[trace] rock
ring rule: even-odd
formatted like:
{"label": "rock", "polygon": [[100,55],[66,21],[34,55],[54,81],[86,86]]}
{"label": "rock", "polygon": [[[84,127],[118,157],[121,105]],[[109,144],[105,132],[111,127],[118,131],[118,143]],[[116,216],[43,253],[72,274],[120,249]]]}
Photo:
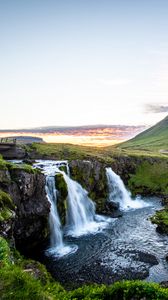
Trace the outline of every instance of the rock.
{"label": "rock", "polygon": [[42,242],[47,235],[48,231],[48,218],[50,207],[50,205],[47,199],[45,191],[45,178],[43,174],[29,174],[23,171],[19,172],[18,170],[15,170],[16,178],[16,182],[13,187],[13,191],[14,201],[17,207],[16,212],[17,217],[15,221],[14,232],[16,243],[21,247],[23,243],[29,245],[30,240],[32,244],[37,244],[37,241]]}
{"label": "rock", "polygon": [[2,156],[3,154],[4,159],[22,159],[26,157],[26,151],[24,147],[18,146],[17,145],[15,146],[10,148],[10,149],[3,151],[1,151]]}
{"label": "rock", "polygon": [[119,202],[109,201],[107,201],[106,204],[107,209],[111,211],[118,210],[120,205],[119,206]]}
{"label": "rock", "polygon": [[0,189],[2,186],[4,190],[9,193],[12,199],[15,206],[15,216],[12,227],[13,229],[13,234],[16,244],[19,249],[25,248],[30,248],[43,242],[46,237],[47,237],[49,229],[48,228],[48,218],[50,209],[50,205],[46,196],[45,187],[45,175],[38,173],[28,173],[24,170],[20,169],[11,169],[7,175],[8,183],[6,182],[0,183]]}
{"label": "rock", "polygon": [[160,286],[164,288],[168,288],[168,281],[162,281],[160,284]]}
{"label": "rock", "polygon": [[73,179],[79,182],[82,186],[84,188],[88,191],[88,195],[96,204],[96,209],[97,213],[105,213],[106,209],[105,205],[108,195],[108,191],[107,180],[106,175],[105,164],[102,163],[96,160],[72,160],[70,163],[70,171],[72,179]]}

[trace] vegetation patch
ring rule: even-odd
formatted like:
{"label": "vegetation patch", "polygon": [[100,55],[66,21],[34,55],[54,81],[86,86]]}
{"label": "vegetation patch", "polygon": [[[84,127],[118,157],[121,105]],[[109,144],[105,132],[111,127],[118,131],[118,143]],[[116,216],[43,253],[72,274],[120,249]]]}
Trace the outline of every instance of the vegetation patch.
{"label": "vegetation patch", "polygon": [[0,170],[7,170],[7,162],[3,159],[2,155],[0,155]]}
{"label": "vegetation patch", "polygon": [[149,283],[142,281],[129,281],[117,282],[114,284],[109,286],[92,284],[94,285],[84,285],[77,289],[71,291],[67,291],[58,283],[54,281],[48,273],[43,265],[32,260],[26,260],[16,251],[10,249],[8,244],[5,239],[1,238],[0,239],[0,299],[5,300],[31,300],[29,299],[38,300],[40,299],[45,300],[81,300],[83,299],[87,300],[91,299],[96,300],[132,300],[134,299],[139,300],[143,299],[154,300],[168,300],[168,290],[161,287],[157,284],[153,283]]}
{"label": "vegetation patch", "polygon": [[5,221],[9,219],[13,216],[13,212],[14,208],[15,208],[11,198],[10,195],[5,192],[1,190],[0,191],[0,222],[1,222]]}
{"label": "vegetation patch", "polygon": [[159,232],[168,234],[168,208],[161,210],[156,212],[154,216],[151,217],[152,224],[153,223],[158,225],[158,227],[157,228]]}
{"label": "vegetation patch", "polygon": [[135,174],[130,176],[130,179],[128,183],[129,187],[129,188],[133,193],[138,194],[136,193],[145,194],[166,195],[168,194],[168,160],[164,160],[160,162],[148,163],[150,162],[144,162],[138,166]]}
{"label": "vegetation patch", "polygon": [[30,164],[24,164],[26,163],[20,164],[8,163],[8,166],[7,164],[9,171],[16,170],[22,170],[30,174],[37,174],[41,173],[39,169],[35,168],[37,169],[33,168]]}

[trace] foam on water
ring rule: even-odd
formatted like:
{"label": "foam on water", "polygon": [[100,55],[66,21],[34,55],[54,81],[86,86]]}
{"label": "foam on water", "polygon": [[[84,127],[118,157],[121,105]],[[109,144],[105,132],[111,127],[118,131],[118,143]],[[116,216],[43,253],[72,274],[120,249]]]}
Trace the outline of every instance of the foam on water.
{"label": "foam on water", "polygon": [[115,173],[111,168],[106,168],[106,173],[108,182],[109,194],[109,201],[113,201],[114,202],[119,203],[121,211],[122,210],[124,210],[137,209],[149,206],[150,204],[142,200],[140,196],[137,196],[134,200],[131,198],[131,194],[130,191],[127,190],[120,176]]}

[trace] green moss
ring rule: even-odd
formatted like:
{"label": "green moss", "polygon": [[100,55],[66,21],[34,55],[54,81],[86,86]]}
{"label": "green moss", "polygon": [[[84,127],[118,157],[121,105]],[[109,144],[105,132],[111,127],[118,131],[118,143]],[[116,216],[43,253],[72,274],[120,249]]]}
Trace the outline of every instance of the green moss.
{"label": "green moss", "polygon": [[1,268],[3,266],[7,266],[9,265],[11,261],[10,260],[10,250],[9,246],[7,242],[4,238],[0,237],[0,264]]}
{"label": "green moss", "polygon": [[14,170],[22,170],[28,173],[33,174],[37,174],[41,173],[39,169],[36,169],[31,166],[32,165],[26,164],[20,164],[8,163],[7,165],[9,170],[11,171]]}
{"label": "green moss", "polygon": [[61,219],[61,223],[64,225],[65,224],[66,214],[67,205],[66,204],[66,200],[68,193],[67,185],[64,179],[62,174],[59,173],[55,175],[56,187],[58,191],[57,208]]}
{"label": "green moss", "polygon": [[1,155],[0,156],[0,170],[7,170],[7,162],[3,159]]}
{"label": "green moss", "polygon": [[0,191],[0,222],[6,221],[6,220],[10,219],[13,215],[14,205],[10,196],[10,195],[5,192],[1,190]]}
{"label": "green moss", "polygon": [[67,184],[66,183],[64,179],[62,174],[59,173],[55,175],[56,187],[60,194],[61,194],[61,198],[63,199],[67,199],[66,198],[68,194]]}
{"label": "green moss", "polygon": [[168,193],[168,161],[164,161],[151,163],[146,161],[147,162],[144,162],[138,166],[135,174],[130,176],[130,179],[128,183],[129,187],[129,189],[135,193],[148,194],[158,194],[167,195]]}
{"label": "green moss", "polygon": [[162,209],[164,210],[157,211],[154,216],[151,217],[152,224],[153,223],[158,225],[158,229],[163,233],[164,233],[168,234],[168,209]]}

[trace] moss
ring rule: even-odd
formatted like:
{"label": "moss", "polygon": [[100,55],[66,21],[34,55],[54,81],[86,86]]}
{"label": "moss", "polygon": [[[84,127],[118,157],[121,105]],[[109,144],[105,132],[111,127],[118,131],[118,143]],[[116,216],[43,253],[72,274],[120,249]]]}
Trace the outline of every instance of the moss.
{"label": "moss", "polygon": [[168,234],[168,209],[162,209],[164,210],[157,211],[154,216],[151,217],[152,224],[153,223],[158,225],[158,229],[160,232]]}
{"label": "moss", "polygon": [[55,175],[56,187],[60,194],[61,194],[61,198],[63,199],[67,199],[66,198],[68,194],[67,184],[66,183],[64,179],[62,174],[59,173]]}
{"label": "moss", "polygon": [[142,163],[138,166],[135,174],[130,176],[130,181],[129,179],[128,185],[130,190],[135,193],[148,194],[152,194],[167,195],[168,193],[168,161],[155,162],[151,163],[146,161]]}
{"label": "moss", "polygon": [[0,170],[7,170],[7,163],[2,157],[1,155],[0,157]]}
{"label": "moss", "polygon": [[13,211],[15,207],[10,196],[10,195],[5,192],[1,190],[0,191],[0,222],[6,221],[6,220],[10,219],[13,215]]}
{"label": "moss", "polygon": [[37,174],[41,173],[39,169],[36,168],[36,169],[31,166],[32,165],[28,164],[23,163],[25,164],[20,164],[8,163],[7,165],[9,170],[11,171],[14,170],[22,170],[30,174]]}
{"label": "moss", "polygon": [[66,203],[66,199],[68,195],[68,192],[67,185],[64,179],[62,174],[59,173],[55,175],[56,187],[58,191],[57,204],[57,208],[60,216],[61,222],[64,226],[65,225],[66,215],[67,206]]}
{"label": "moss", "polygon": [[0,237],[0,264],[1,268],[3,266],[7,266],[9,265],[11,261],[10,260],[10,250],[9,246],[7,242],[4,238]]}

